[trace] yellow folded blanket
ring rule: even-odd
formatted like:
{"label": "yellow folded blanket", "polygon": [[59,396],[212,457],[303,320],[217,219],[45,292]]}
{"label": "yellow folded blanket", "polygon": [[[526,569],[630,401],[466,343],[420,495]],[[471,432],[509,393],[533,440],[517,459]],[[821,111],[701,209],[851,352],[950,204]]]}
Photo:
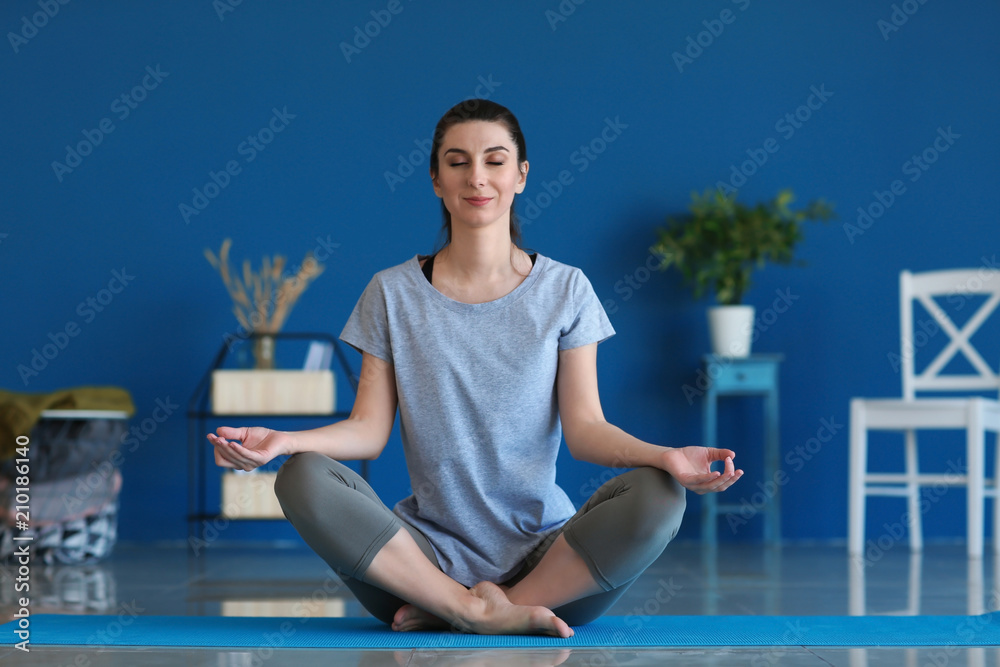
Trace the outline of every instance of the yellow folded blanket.
{"label": "yellow folded blanket", "polygon": [[130,416],[134,415],[135,409],[130,393],[123,388],[106,386],[84,386],[45,393],[23,393],[0,390],[0,463],[14,457],[17,436],[27,436],[44,410],[64,409],[125,411]]}

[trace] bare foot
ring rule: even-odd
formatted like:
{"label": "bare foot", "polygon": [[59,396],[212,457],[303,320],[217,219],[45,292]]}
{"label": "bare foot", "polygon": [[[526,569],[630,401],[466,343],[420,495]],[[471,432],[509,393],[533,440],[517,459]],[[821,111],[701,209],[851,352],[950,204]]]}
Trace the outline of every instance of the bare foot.
{"label": "bare foot", "polygon": [[458,619],[453,626],[439,617],[411,604],[404,605],[396,612],[391,626],[394,631],[444,630],[452,627],[460,631],[478,634],[543,634],[566,638],[574,634],[573,630],[546,607],[515,605],[508,600],[502,588],[490,582],[481,582],[468,591],[471,597],[467,617]]}
{"label": "bare foot", "polygon": [[433,614],[411,604],[406,604],[399,609],[394,616],[393,622],[391,626],[392,630],[405,632],[410,631],[433,630],[441,630],[448,629],[449,624]]}
{"label": "bare foot", "polygon": [[467,626],[460,629],[479,634],[543,634],[565,638],[571,637],[575,632],[548,608],[538,606],[515,605],[508,600],[503,590],[495,584],[488,582],[481,582],[468,591],[482,603],[470,619],[466,620]]}

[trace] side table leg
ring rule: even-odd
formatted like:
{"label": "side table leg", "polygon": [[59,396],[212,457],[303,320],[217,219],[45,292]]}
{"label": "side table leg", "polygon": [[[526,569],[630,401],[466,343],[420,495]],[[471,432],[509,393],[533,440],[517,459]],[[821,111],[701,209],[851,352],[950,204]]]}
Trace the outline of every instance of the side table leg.
{"label": "side table leg", "polygon": [[[717,493],[708,493],[702,496],[702,536],[703,542],[714,548],[717,544]],[[715,448],[717,436],[716,428],[717,406],[717,393],[710,387],[703,400],[703,434],[704,439],[703,446]]]}
{"label": "side table leg", "polygon": [[779,543],[781,539],[780,519],[781,515],[781,487],[779,483],[780,457],[779,426],[779,407],[777,379],[775,385],[768,393],[766,399],[765,471],[765,487],[769,487],[773,484],[774,494],[768,503],[764,531],[764,539],[766,543],[775,544]]}

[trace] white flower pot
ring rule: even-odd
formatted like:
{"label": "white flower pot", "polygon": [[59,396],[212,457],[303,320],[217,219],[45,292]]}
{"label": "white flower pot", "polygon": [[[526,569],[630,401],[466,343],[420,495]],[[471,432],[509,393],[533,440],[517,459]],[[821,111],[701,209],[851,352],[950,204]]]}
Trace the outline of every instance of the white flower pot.
{"label": "white flower pot", "polygon": [[709,308],[708,313],[709,328],[713,353],[720,356],[735,358],[747,357],[750,353],[752,333],[754,324],[754,307],[746,305],[728,305]]}

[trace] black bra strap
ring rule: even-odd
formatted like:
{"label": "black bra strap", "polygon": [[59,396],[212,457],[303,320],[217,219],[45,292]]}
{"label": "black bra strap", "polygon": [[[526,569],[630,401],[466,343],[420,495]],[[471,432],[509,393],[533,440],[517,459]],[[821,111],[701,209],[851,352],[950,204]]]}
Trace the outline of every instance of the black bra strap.
{"label": "black bra strap", "polygon": [[422,267],[422,271],[426,278],[428,282],[432,282],[433,265],[436,254],[428,257]]}
{"label": "black bra strap", "polygon": [[[437,254],[435,254],[428,257],[425,261],[422,267],[422,271],[428,282],[432,282],[433,268],[434,260]],[[537,258],[537,253],[532,253],[529,256],[533,267]]]}

